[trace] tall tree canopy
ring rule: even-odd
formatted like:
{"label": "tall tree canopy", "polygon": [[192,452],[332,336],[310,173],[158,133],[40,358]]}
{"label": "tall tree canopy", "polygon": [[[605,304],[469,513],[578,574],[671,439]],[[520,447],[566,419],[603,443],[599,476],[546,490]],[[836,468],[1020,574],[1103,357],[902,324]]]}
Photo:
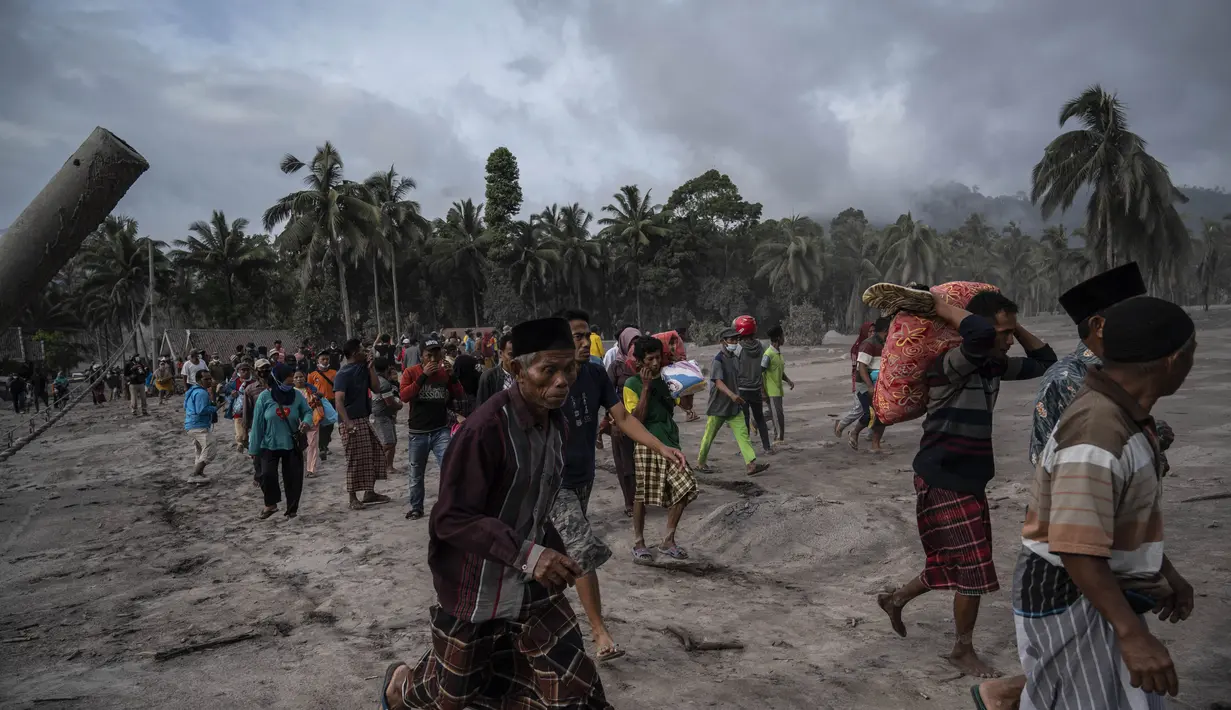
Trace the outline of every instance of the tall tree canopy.
{"label": "tall tree canopy", "polygon": [[484,218],[488,227],[499,232],[520,212],[523,198],[519,182],[520,174],[516,157],[507,148],[502,146],[492,151],[487,160],[486,167],[486,206]]}

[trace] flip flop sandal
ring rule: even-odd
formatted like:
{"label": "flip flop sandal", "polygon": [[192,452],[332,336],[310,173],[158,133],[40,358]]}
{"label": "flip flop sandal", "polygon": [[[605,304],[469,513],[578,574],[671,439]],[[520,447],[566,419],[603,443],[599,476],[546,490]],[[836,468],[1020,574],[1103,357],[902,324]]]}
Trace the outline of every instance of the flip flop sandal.
{"label": "flip flop sandal", "polygon": [[757,464],[752,471],[747,472],[747,475],[754,476],[759,474],[769,469],[771,464]]}
{"label": "flip flop sandal", "polygon": [[715,473],[715,469],[707,464],[703,465],[696,465],[692,467],[692,470],[697,473],[706,474],[711,474]]}
{"label": "flip flop sandal", "polygon": [[387,689],[392,681],[393,676],[397,669],[407,664],[401,662],[396,662],[389,665],[384,675],[383,683],[381,687],[380,696],[381,701],[380,710],[394,710],[390,704],[387,697]]}
{"label": "flip flop sandal", "polygon": [[979,710],[989,710],[983,701],[979,689],[980,685],[975,685],[970,687],[970,692],[976,708]]}
{"label": "flip flop sandal", "polygon": [[857,437],[849,435],[846,436],[848,447],[855,451],[858,451],[858,446]]}
{"label": "flip flop sandal", "polygon": [[263,509],[259,515],[259,519],[263,520],[269,518],[277,512],[277,508],[272,509]]}
{"label": "flip flop sandal", "polygon": [[405,519],[412,520],[416,520],[421,519],[424,515],[423,511],[415,510],[410,510],[405,515]]}
{"label": "flip flop sandal", "polygon": [[676,545],[666,548],[660,546],[658,550],[664,554],[674,559],[679,560],[689,559],[689,556],[685,549]]}
{"label": "flip flop sandal", "polygon": [[876,308],[887,314],[902,311],[924,315],[935,315],[935,300],[930,292],[918,290],[895,284],[887,283],[877,283],[865,290],[862,299],[865,304],[871,307]]}
{"label": "flip flop sandal", "polygon": [[362,499],[361,500],[365,505],[380,504],[391,502],[392,499],[386,495],[373,493],[373,494]]}
{"label": "flip flop sandal", "polygon": [[633,556],[633,562],[636,564],[653,561],[654,557],[650,550],[645,547],[635,547],[632,552]]}
{"label": "flip flop sandal", "polygon": [[365,506],[362,502],[358,501],[351,501],[348,505],[349,509],[354,511],[363,510]]}
{"label": "flip flop sandal", "polygon": [[605,663],[622,657],[626,655],[626,652],[617,644],[603,651],[597,652],[595,658],[597,663]]}

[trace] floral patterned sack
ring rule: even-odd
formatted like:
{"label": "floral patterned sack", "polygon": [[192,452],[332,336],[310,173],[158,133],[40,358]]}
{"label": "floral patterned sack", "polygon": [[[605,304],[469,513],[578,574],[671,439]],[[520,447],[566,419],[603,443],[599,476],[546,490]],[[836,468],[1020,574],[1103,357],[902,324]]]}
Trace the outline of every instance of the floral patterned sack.
{"label": "floral patterned sack", "polygon": [[[888,425],[909,421],[924,414],[927,408],[927,393],[925,374],[933,359],[961,343],[961,337],[955,329],[938,320],[902,312],[893,317],[883,350],[880,375],[875,384],[873,406],[878,422]],[[957,281],[934,286],[930,290],[952,305],[964,307],[976,293],[997,288],[986,283]]]}

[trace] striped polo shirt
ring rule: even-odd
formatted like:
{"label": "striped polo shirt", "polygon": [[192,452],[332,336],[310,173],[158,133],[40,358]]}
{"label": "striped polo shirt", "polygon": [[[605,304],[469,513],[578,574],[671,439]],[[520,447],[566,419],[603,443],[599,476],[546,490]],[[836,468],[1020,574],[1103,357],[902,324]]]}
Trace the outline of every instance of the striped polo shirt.
{"label": "striped polo shirt", "polygon": [[1040,455],[1022,535],[1023,549],[1018,561],[1015,606],[1019,614],[1036,617],[1063,611],[1080,597],[1080,592],[1064,569],[1059,553],[1106,558],[1112,571],[1132,598],[1132,591],[1157,588],[1163,561],[1163,527],[1161,511],[1162,473],[1153,420],[1129,394],[1099,369],[1089,370],[1083,388],[1065,412]]}

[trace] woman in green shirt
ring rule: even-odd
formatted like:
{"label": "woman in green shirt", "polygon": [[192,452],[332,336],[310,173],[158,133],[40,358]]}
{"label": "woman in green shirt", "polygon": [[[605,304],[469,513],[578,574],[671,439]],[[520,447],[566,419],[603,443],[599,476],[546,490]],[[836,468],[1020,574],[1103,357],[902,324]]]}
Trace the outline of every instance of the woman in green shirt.
{"label": "woman in green shirt", "polygon": [[260,462],[261,484],[265,506],[259,517],[264,520],[274,514],[281,499],[278,476],[278,467],[281,462],[283,481],[286,489],[287,507],[285,514],[287,518],[296,518],[303,484],[304,470],[303,448],[299,445],[312,421],[312,412],[305,397],[293,387],[295,369],[284,363],[279,363],[273,367],[268,388],[259,395],[253,408],[251,430],[249,436],[249,454]]}
{"label": "woman in green shirt", "polygon": [[[685,507],[697,496],[697,484],[692,472],[638,442],[634,448],[634,466],[636,485],[633,510],[634,544],[633,554],[634,562],[652,561],[653,555],[644,543],[644,527],[647,503],[668,509],[667,530],[657,551],[676,559],[687,559],[688,553],[675,543],[675,532]],[[663,444],[676,450],[680,447],[679,431],[674,419],[675,400],[661,374],[664,343],[652,337],[640,337],[633,343],[633,353],[640,366],[639,372],[625,381],[622,395],[625,407],[636,418]]]}

